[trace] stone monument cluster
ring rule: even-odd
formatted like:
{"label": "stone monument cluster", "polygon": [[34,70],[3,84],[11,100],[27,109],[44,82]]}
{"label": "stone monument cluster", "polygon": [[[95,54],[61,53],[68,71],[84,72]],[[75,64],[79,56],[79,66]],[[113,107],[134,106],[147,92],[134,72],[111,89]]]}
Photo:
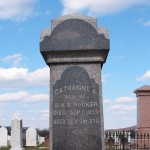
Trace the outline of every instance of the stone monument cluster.
{"label": "stone monument cluster", "polygon": [[18,118],[13,119],[11,123],[11,136],[8,135],[8,131],[7,128],[3,127],[0,128],[0,147],[6,147],[10,146],[12,148],[9,150],[23,150],[23,139],[26,139],[25,146],[34,147],[38,146],[36,145],[38,144],[42,144],[44,141],[44,137],[41,137],[37,135],[37,132],[35,128],[30,127],[26,130],[26,134],[24,135],[23,136],[22,129],[22,119],[17,117]]}

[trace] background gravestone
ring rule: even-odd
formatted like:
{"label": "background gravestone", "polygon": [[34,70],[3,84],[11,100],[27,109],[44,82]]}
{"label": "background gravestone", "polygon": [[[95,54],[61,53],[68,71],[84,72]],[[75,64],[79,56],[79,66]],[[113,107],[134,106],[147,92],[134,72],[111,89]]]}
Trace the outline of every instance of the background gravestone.
{"label": "background gravestone", "polygon": [[38,144],[41,144],[45,142],[45,137],[42,137],[38,135]]}
{"label": "background gravestone", "polygon": [[37,146],[37,132],[35,128],[28,128],[26,131],[26,146]]}
{"label": "background gravestone", "polygon": [[150,87],[149,85],[145,85],[135,90],[134,93],[136,94],[137,98],[137,123],[138,131],[141,132],[146,133],[148,131],[149,134],[150,132],[150,128],[149,130],[150,124],[150,108],[149,110],[150,106]]}
{"label": "background gravestone", "polygon": [[0,129],[0,147],[7,147],[8,145],[8,141],[7,143],[8,137],[8,132],[6,128],[2,127]]}
{"label": "background gravestone", "polygon": [[9,150],[23,150],[22,141],[22,119],[17,117],[13,119],[11,123],[11,149]]}
{"label": "background gravestone", "polygon": [[[138,88],[133,92],[136,94],[137,98],[137,128],[136,132],[140,135],[143,135],[143,138],[141,139],[137,139],[136,143],[138,143],[138,147],[142,149],[142,148],[144,149],[148,147],[149,147],[150,142],[149,144],[150,127],[149,129],[150,125],[150,87],[149,85],[145,85],[143,86]],[[146,135],[148,136],[145,136]]]}
{"label": "background gravestone", "polygon": [[42,55],[46,62],[50,67],[50,127],[52,134],[50,143],[52,143],[50,149],[55,150],[100,150],[104,149],[104,132],[103,117],[102,90],[101,69],[103,64],[106,60],[109,50],[109,40],[108,36],[107,29],[103,27],[99,28],[98,29],[96,19],[89,17],[82,16],[78,15],[67,15],[54,20],[52,20],[52,25],[51,29],[45,30],[41,35],[40,50]]}

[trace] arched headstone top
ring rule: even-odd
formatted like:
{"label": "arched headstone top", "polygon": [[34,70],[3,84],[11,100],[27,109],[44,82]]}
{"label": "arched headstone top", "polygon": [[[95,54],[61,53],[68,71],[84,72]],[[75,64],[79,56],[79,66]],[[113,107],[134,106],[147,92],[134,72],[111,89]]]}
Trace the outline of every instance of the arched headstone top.
{"label": "arched headstone top", "polygon": [[7,128],[3,127],[0,127],[0,147],[4,147],[2,146],[6,147],[5,146],[7,147],[8,145],[8,141],[7,143],[8,137],[8,132]]}
{"label": "arched headstone top", "polygon": [[82,50],[93,49],[98,49],[100,46],[100,38],[97,31],[92,25],[85,21],[80,19],[76,19],[72,18],[74,19],[69,19],[62,22],[55,27],[52,31],[50,36],[49,37],[45,37],[44,41],[47,42],[48,40],[47,49],[50,50]]}
{"label": "arched headstone top", "polygon": [[59,24],[67,20],[72,19],[79,19],[85,21],[90,24],[95,28],[97,29],[97,20],[95,18],[87,16],[83,16],[78,14],[69,14],[67,15],[58,17],[57,19],[53,19],[51,22],[52,27],[51,28],[52,30]]}
{"label": "arched headstone top", "polygon": [[[72,80],[76,80],[81,83],[83,82],[83,77],[85,80],[89,80],[90,78],[86,70],[79,66],[72,66],[68,68],[63,72],[63,73],[61,77],[61,78],[63,81],[64,79],[66,84],[70,78],[70,76]],[[78,73],[78,74],[75,73],[79,72]]]}
{"label": "arched headstone top", "polygon": [[37,146],[37,130],[35,128],[31,127],[27,129],[26,132],[26,146]]}
{"label": "arched headstone top", "polygon": [[51,27],[50,29],[46,29],[41,33],[40,42],[40,49],[41,53],[45,60],[47,64],[75,62],[99,62],[102,64],[105,62],[109,51],[109,47],[110,45],[108,33],[107,28],[103,27],[97,27],[97,20],[94,18],[86,16],[76,15],[72,14],[70,15],[62,16],[58,18],[51,21]]}
{"label": "arched headstone top", "polygon": [[[104,43],[103,42],[104,40],[108,40],[108,36],[107,31],[105,33],[100,31],[100,29],[99,27],[98,29],[97,26],[97,20],[91,17],[87,17],[78,15],[67,15],[54,20],[52,20],[52,25],[51,30],[46,30],[41,36],[41,42],[40,46],[41,51],[51,51],[78,50],[87,50],[100,49],[102,48]],[[102,28],[101,27],[101,31],[103,29],[103,32],[105,28]]]}
{"label": "arched headstone top", "polygon": [[28,133],[32,132],[37,133],[37,130],[35,128],[31,127],[27,129],[26,132],[30,132]]}

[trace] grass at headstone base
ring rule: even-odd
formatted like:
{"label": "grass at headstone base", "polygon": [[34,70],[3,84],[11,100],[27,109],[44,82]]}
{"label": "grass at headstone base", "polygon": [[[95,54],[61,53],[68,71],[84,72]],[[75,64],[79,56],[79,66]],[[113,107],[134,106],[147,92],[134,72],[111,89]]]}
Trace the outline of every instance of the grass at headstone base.
{"label": "grass at headstone base", "polygon": [[11,148],[7,147],[1,147],[0,150],[9,150]]}
{"label": "grass at headstone base", "polygon": [[[34,148],[32,148],[25,147],[24,150],[50,150],[46,148],[32,147]],[[1,147],[0,150],[10,150],[10,147]]]}
{"label": "grass at headstone base", "polygon": [[45,148],[41,147],[43,148],[37,147],[33,147],[35,148],[31,147],[33,148],[25,147],[24,150],[50,150],[46,148]]}
{"label": "grass at headstone base", "polygon": [[9,150],[9,148],[7,147],[1,147],[0,150]]}

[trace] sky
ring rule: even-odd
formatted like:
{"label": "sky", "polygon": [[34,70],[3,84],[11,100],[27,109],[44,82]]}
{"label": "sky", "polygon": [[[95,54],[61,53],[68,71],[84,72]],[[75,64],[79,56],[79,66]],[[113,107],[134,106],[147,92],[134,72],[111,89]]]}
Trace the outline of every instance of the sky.
{"label": "sky", "polygon": [[103,66],[102,71],[103,105],[104,103],[104,125],[105,129],[113,129],[127,127],[136,125],[137,116],[136,115],[137,110],[136,97],[133,91],[138,88],[144,85],[150,85],[150,14],[150,0],[57,0],[59,1],[51,0],[0,0],[0,126],[10,126],[13,118],[18,116],[22,118],[24,127],[34,127],[42,129],[49,127],[49,80],[50,76],[49,69],[41,55],[39,49],[40,33],[45,29],[51,27],[51,20],[63,15],[74,13],[93,17],[97,19],[98,26],[104,26],[108,28],[110,43],[110,51],[106,62]]}

